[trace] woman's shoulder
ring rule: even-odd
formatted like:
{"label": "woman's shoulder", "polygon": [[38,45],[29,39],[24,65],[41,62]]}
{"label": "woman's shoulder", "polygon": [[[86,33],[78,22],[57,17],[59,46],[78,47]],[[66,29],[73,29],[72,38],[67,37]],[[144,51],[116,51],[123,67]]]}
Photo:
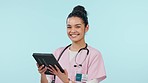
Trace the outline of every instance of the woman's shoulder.
{"label": "woman's shoulder", "polygon": [[67,49],[67,47],[68,49],[71,44],[69,44],[69,45],[57,48],[55,51],[56,52],[60,52]]}
{"label": "woman's shoulder", "polygon": [[60,47],[56,49],[55,52],[60,52],[66,47]]}
{"label": "woman's shoulder", "polygon": [[98,61],[102,61],[103,57],[102,59],[102,55],[101,52],[97,49],[93,47],[89,46],[88,45],[88,49],[90,54],[89,55],[89,59],[90,63],[97,60]]}
{"label": "woman's shoulder", "polygon": [[100,50],[91,46],[88,46],[89,51],[93,53],[97,53],[101,54],[101,52],[99,51]]}
{"label": "woman's shoulder", "polygon": [[88,47],[88,48],[90,55],[89,57],[93,59],[94,57],[97,58],[97,57],[100,58],[102,57],[102,55],[100,51],[96,48],[89,46]]}
{"label": "woman's shoulder", "polygon": [[56,58],[58,58],[61,53],[65,47],[60,47],[56,49],[56,51],[55,49],[53,53]]}

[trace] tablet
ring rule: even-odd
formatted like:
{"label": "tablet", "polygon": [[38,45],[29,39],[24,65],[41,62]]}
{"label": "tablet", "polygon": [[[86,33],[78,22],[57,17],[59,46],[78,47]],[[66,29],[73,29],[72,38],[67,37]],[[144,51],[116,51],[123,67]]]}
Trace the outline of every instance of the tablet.
{"label": "tablet", "polygon": [[[43,53],[33,53],[33,56],[36,61],[39,65],[39,66],[43,65],[47,67],[49,67],[50,64],[52,66],[56,69],[54,65],[55,65],[59,68],[62,73],[64,73],[64,70],[63,69],[55,58],[53,54]],[[45,73],[45,74],[52,75],[54,74],[50,73],[48,69],[47,70]]]}

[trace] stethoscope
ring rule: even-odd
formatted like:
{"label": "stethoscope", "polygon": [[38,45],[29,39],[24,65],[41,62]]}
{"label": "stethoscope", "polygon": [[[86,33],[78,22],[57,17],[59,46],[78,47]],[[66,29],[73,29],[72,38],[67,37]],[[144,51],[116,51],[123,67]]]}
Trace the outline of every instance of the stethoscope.
{"label": "stethoscope", "polygon": [[[77,53],[75,57],[75,61],[76,65],[73,66],[75,67],[82,67],[82,65],[86,59],[89,53],[89,49],[88,51],[87,47],[88,46],[87,43],[85,47],[80,49]],[[83,59],[82,63],[77,63],[77,61],[76,60],[78,55],[82,50],[86,50],[87,52],[87,53],[84,60]]]}
{"label": "stethoscope", "polygon": [[[75,61],[76,65],[75,63],[74,67],[82,67],[82,65],[86,59],[89,53],[89,49],[86,47],[88,47],[87,42],[85,47],[80,49],[77,53],[75,57]],[[87,53],[84,60],[83,59],[82,63],[76,63],[78,62],[76,60],[78,55],[82,50],[86,50],[87,52]],[[65,50],[71,46],[71,44],[67,46],[66,46],[59,56],[57,60],[59,61],[61,57],[65,51]],[[53,78],[52,83],[54,83],[56,78],[55,74],[54,76],[54,80]]]}
{"label": "stethoscope", "polygon": [[[88,47],[87,43],[85,47],[80,49],[77,53],[75,57],[75,61],[76,65],[75,63],[74,67],[79,67],[77,66],[82,67],[82,65],[86,59],[89,53],[89,49],[86,47]],[[76,60],[78,55],[82,50],[86,50],[87,52],[85,59],[81,62],[83,63],[77,63],[77,61]],[[67,48],[71,46],[71,44],[66,47],[65,48],[61,53],[58,59],[58,61],[59,61],[61,57]]]}

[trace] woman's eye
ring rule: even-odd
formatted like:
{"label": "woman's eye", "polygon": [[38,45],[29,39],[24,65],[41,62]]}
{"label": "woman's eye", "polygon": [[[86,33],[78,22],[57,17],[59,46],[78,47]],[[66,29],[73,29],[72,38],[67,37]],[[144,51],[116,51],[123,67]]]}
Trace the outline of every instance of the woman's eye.
{"label": "woman's eye", "polygon": [[76,28],[81,28],[81,26],[76,26]]}
{"label": "woman's eye", "polygon": [[72,28],[69,26],[67,26],[67,28]]}

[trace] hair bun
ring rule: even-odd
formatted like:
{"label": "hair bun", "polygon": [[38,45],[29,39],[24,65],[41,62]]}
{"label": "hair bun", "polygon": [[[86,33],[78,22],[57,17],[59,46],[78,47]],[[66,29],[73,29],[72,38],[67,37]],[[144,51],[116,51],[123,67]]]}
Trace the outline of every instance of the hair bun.
{"label": "hair bun", "polygon": [[79,6],[74,7],[72,12],[79,11],[83,12],[87,17],[87,12],[83,6],[77,5]]}
{"label": "hair bun", "polygon": [[85,25],[85,28],[88,24],[87,12],[83,6],[78,5],[74,7],[72,12],[69,14],[67,18],[74,17],[78,17],[82,19]]}

